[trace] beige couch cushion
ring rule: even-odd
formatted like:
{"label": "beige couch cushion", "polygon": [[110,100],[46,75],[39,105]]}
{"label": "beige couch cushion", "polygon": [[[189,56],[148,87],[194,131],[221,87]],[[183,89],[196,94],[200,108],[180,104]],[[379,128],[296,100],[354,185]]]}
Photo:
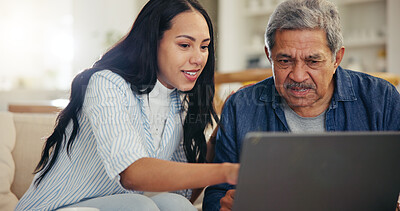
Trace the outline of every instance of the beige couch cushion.
{"label": "beige couch cushion", "polygon": [[14,120],[16,132],[16,143],[13,153],[12,151],[15,163],[15,176],[14,181],[11,187],[11,191],[16,195],[19,200],[29,187],[33,179],[33,172],[40,158],[43,145],[45,138],[50,135],[54,127],[56,116],[56,114],[40,114],[18,113],[14,113]]}
{"label": "beige couch cushion", "polygon": [[15,167],[13,158],[11,153],[15,145],[15,130],[12,113],[4,112],[0,112],[0,210],[8,211],[9,210],[14,210],[15,206],[18,201],[17,197],[10,191],[10,187],[13,181],[14,177],[14,173]]}

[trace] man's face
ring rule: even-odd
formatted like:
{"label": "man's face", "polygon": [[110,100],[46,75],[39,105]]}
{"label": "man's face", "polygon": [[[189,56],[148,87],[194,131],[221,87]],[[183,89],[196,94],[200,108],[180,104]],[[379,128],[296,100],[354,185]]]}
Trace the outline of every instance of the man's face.
{"label": "man's face", "polygon": [[327,44],[326,33],[322,30],[278,30],[275,35],[275,44],[271,51],[271,56],[266,49],[267,55],[272,65],[274,77],[275,85],[279,94],[283,97],[292,109],[301,116],[305,117],[316,116],[326,110],[329,105],[334,89],[333,75],[340,62],[344,52],[343,47],[332,60],[332,54]]}

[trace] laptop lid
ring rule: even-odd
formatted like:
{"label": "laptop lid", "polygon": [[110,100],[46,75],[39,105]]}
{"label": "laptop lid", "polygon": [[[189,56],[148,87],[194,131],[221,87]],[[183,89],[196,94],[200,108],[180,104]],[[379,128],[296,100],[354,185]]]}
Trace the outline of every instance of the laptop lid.
{"label": "laptop lid", "polygon": [[234,201],[233,210],[271,210],[275,211],[284,210],[386,210],[394,211],[400,190],[400,132],[351,132],[308,134],[282,133],[254,132],[248,134],[243,143],[237,189]]}

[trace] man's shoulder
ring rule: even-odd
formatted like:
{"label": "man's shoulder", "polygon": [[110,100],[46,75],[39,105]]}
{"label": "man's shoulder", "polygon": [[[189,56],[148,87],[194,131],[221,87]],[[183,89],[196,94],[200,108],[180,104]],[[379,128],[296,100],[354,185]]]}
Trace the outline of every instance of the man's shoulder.
{"label": "man's shoulder", "polygon": [[355,71],[339,68],[336,77],[336,96],[337,100],[352,101],[358,99],[375,99],[384,98],[388,95],[396,95],[397,91],[395,87],[387,81],[381,78],[376,77],[371,75],[367,73]]}
{"label": "man's shoulder", "polygon": [[376,85],[390,86],[391,84],[387,81],[381,78],[371,75],[366,72],[353,71],[353,70],[346,69],[342,69],[340,70],[344,73],[342,74],[348,75],[353,83],[359,83],[363,84],[367,83],[369,85],[375,84]]}
{"label": "man's shoulder", "polygon": [[256,109],[257,106],[261,105],[265,105],[265,102],[269,100],[266,99],[272,99],[272,93],[274,93],[273,89],[275,89],[274,82],[272,78],[268,78],[254,84],[243,87],[238,90],[230,96],[228,98],[225,103],[225,107],[230,107],[232,106],[240,110],[245,109],[247,110]]}

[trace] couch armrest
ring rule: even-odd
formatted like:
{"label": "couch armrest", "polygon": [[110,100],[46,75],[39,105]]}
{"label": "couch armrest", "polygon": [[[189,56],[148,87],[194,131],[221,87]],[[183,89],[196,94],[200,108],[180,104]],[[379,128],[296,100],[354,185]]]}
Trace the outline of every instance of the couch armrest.
{"label": "couch armrest", "polygon": [[54,127],[56,116],[56,114],[47,114],[25,113],[13,113],[16,132],[16,142],[15,147],[12,153],[15,163],[15,177],[10,190],[16,195],[19,200],[26,191],[32,182],[34,176],[33,172],[40,159],[42,148],[46,138],[50,135]]}
{"label": "couch armrest", "polygon": [[11,153],[14,148],[16,139],[16,133],[14,125],[12,113],[6,112],[0,112],[0,170],[0,210],[14,210],[15,206],[18,201],[17,197],[10,191],[10,188],[14,178],[15,164]]}

